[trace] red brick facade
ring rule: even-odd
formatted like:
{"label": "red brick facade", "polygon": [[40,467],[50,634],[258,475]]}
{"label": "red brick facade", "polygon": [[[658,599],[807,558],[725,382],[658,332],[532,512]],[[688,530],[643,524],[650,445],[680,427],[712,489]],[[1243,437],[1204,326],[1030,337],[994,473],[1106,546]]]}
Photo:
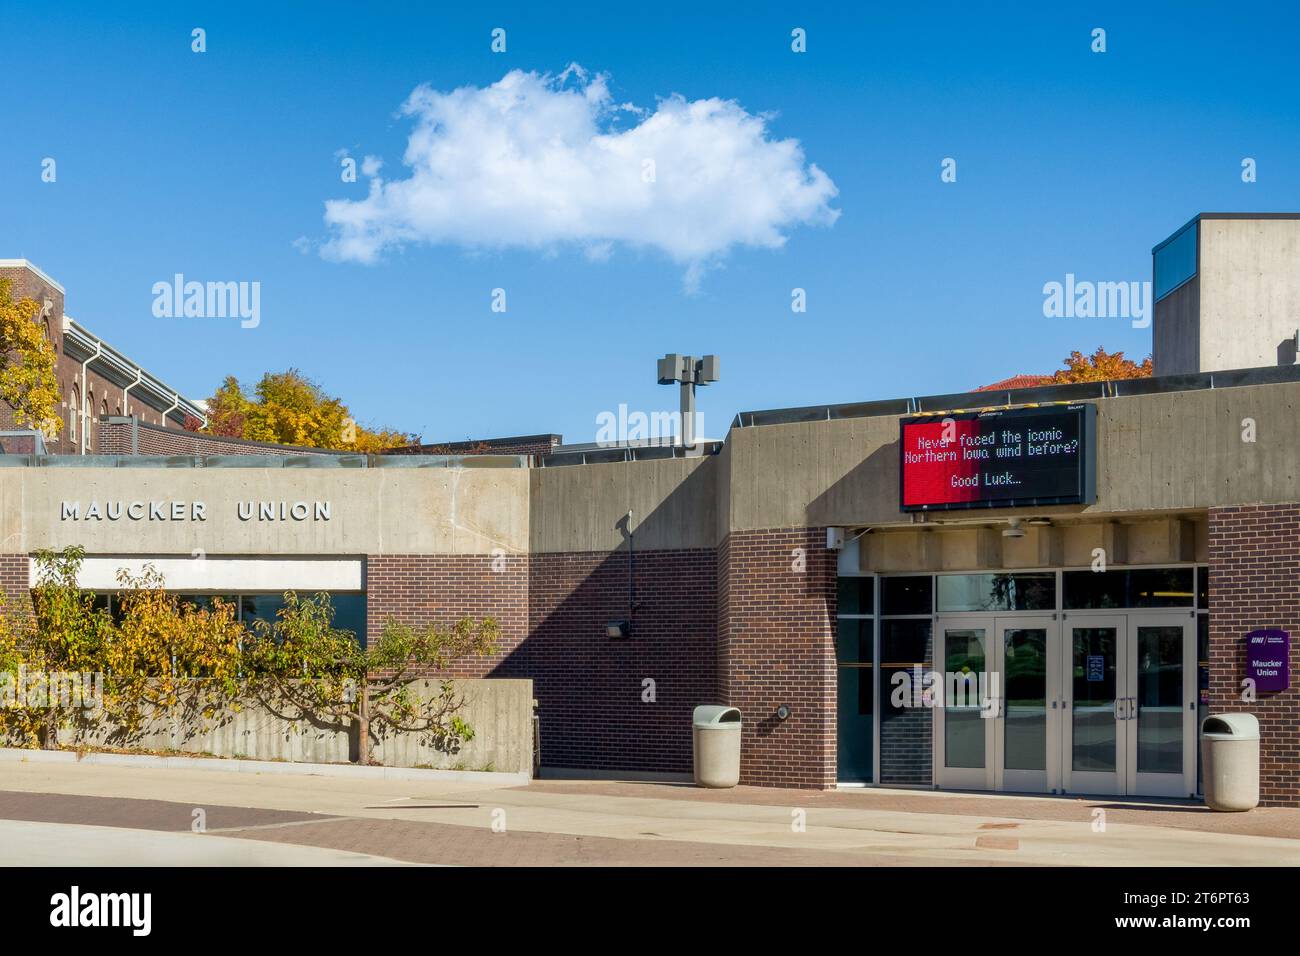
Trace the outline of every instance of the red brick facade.
{"label": "red brick facade", "polygon": [[507,676],[496,672],[524,641],[527,624],[529,558],[523,555],[477,556],[374,555],[367,558],[367,639],[372,643],[378,639],[388,618],[414,626],[452,623],[464,617],[496,617],[501,634],[496,656],[463,662],[448,675],[463,677]]}
{"label": "red brick facade", "polygon": [[545,766],[596,769],[689,773],[692,767],[691,713],[696,705],[718,701],[714,646],[716,611],[715,560],[712,548],[636,552],[635,557],[635,610],[630,638],[610,639],[605,632],[607,622],[628,617],[628,552],[536,554],[529,561],[529,635],[519,654],[520,676],[532,677],[541,717],[542,761]]}
{"label": "red brick facade", "polygon": [[712,549],[643,552],[635,555],[636,609],[631,638],[617,641],[606,637],[605,624],[628,615],[628,569],[626,552],[484,556],[372,556],[367,560],[368,638],[376,641],[389,617],[411,624],[450,623],[464,616],[496,616],[503,634],[495,656],[464,662],[450,671],[450,677],[531,677],[540,717],[543,765],[554,767],[682,773],[691,772],[691,712],[697,704],[719,700],[714,661],[715,561]]}
{"label": "red brick facade", "polygon": [[4,612],[8,615],[19,617],[29,617],[33,613],[29,583],[29,560],[27,555],[19,554],[0,554],[0,591],[4,597]]}
{"label": "red brick facade", "polygon": [[97,424],[96,441],[92,448],[94,453],[109,455],[261,455],[265,456],[336,455],[340,452],[317,448],[281,445],[219,437],[141,422],[134,423],[127,418],[110,418]]}
{"label": "red brick facade", "polygon": [[[719,606],[718,654],[722,698],[742,711],[742,784],[821,788],[834,787],[836,780],[835,553],[825,547],[825,528],[799,528],[732,533],[718,554]],[[782,704],[791,707],[791,716],[782,722],[775,713]]]}
{"label": "red brick facade", "polygon": [[[148,404],[136,393],[127,393],[127,408],[123,409],[123,388],[121,384],[111,382],[99,373],[92,362],[87,368],[82,382],[82,363],[65,354],[64,329],[64,292],[31,268],[0,267],[0,279],[12,280],[12,299],[32,298],[39,306],[49,302],[48,314],[37,317],[54,349],[56,357],[56,375],[60,400],[59,414],[64,428],[55,436],[46,438],[46,451],[56,454],[70,454],[79,452],[84,417],[90,428],[88,448],[95,449],[99,440],[99,420],[110,415],[137,415],[145,422],[162,425],[164,411]],[[15,423],[13,409],[6,403],[0,403],[0,430],[27,429],[29,425]]]}
{"label": "red brick facade", "polygon": [[[1216,508],[1209,511],[1210,584],[1209,601],[1210,706],[1212,712],[1251,712],[1259,718],[1261,735],[1261,802],[1267,805],[1296,805],[1300,798],[1300,584],[1300,504]],[[1260,695],[1254,703],[1242,702],[1241,680],[1245,677],[1244,634],[1259,628],[1281,628],[1292,634],[1291,661],[1292,687],[1287,691]]]}

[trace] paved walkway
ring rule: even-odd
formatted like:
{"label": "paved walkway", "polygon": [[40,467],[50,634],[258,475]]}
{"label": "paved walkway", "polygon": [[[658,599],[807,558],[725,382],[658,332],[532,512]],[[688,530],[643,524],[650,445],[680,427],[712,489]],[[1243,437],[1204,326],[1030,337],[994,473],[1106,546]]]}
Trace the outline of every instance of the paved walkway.
{"label": "paved walkway", "polygon": [[[818,791],[745,788],[707,792],[683,785],[542,780],[526,787],[490,787],[481,783],[392,781],[51,764],[8,764],[0,769],[0,820],[79,829],[78,841],[59,841],[68,851],[42,862],[141,862],[138,858],[115,859],[114,831],[186,837],[165,852],[206,858],[206,846],[246,841],[269,847],[355,855],[346,861],[498,865],[1194,865],[1300,865],[1300,809],[1263,809],[1244,814],[1216,814],[1188,803],[977,795],[889,790]],[[20,862],[6,837],[14,824],[2,824],[0,862]],[[196,808],[205,813],[206,835],[189,834]]]}

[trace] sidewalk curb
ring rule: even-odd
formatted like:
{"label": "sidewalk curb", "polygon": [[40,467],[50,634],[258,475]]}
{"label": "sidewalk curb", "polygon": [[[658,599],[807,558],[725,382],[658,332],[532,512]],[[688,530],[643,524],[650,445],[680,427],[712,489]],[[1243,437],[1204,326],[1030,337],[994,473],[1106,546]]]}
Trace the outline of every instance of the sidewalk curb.
{"label": "sidewalk curb", "polygon": [[170,757],[142,754],[78,753],[74,751],[31,750],[18,748],[0,748],[0,763],[39,763],[62,764],[72,763],[153,769],[331,777],[382,780],[405,780],[480,783],[507,787],[524,786],[531,782],[529,774],[521,772],[460,771],[452,770],[267,761],[198,757]]}

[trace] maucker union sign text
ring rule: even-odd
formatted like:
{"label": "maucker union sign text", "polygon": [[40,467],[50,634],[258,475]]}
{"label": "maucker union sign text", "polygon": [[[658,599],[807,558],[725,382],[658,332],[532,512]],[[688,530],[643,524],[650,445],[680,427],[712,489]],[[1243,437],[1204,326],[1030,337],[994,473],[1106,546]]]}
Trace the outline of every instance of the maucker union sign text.
{"label": "maucker union sign text", "polygon": [[[93,500],[87,503],[66,500],[61,502],[60,521],[122,521],[208,521],[208,510],[205,502],[164,500],[140,501],[109,501],[102,503]],[[331,517],[331,505],[329,501],[241,501],[234,502],[236,516],[241,521],[329,521]]]}

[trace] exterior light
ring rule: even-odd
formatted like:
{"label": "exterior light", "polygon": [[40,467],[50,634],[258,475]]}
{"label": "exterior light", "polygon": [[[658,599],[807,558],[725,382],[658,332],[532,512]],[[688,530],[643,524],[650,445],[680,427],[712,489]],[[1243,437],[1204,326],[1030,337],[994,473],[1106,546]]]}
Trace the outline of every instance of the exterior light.
{"label": "exterior light", "polygon": [[1026,532],[1020,526],[1020,519],[1016,518],[1011,518],[1008,522],[1008,527],[1002,531],[1002,536],[1008,538],[1021,538],[1025,536]]}
{"label": "exterior light", "polygon": [[790,705],[786,704],[781,704],[776,711],[776,717],[781,721],[788,720],[792,713],[792,709]]}
{"label": "exterior light", "polygon": [[631,624],[630,620],[617,620],[608,622],[606,626],[606,634],[608,638],[615,639],[625,639],[630,637],[631,628]]}

